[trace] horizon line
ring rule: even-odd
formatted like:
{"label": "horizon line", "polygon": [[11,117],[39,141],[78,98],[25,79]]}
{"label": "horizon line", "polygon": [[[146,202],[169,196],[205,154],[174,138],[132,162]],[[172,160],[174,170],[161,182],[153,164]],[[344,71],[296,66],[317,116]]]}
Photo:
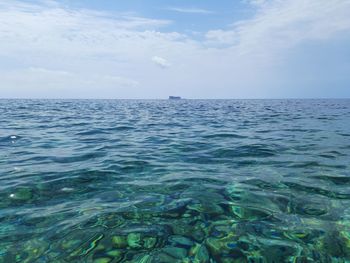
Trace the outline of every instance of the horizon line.
{"label": "horizon line", "polygon": [[[282,98],[181,98],[180,101],[187,100],[349,100],[350,98],[350,97],[341,98],[339,97],[306,97],[302,98],[294,97],[286,98],[280,97]],[[5,98],[7,97],[1,98],[0,96],[0,100],[165,100],[169,101],[169,98],[27,98],[13,97]]]}

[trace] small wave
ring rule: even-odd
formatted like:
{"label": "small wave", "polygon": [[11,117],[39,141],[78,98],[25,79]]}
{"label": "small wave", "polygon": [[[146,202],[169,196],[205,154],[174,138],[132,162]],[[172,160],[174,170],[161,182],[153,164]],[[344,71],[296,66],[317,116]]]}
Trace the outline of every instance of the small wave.
{"label": "small wave", "polygon": [[91,136],[102,134],[108,134],[108,132],[107,132],[102,129],[92,129],[94,130],[90,130],[76,133],[76,135],[80,136],[84,136],[93,135]]}
{"label": "small wave", "polygon": [[218,133],[220,134],[204,135],[206,136],[202,136],[207,139],[223,138],[227,138],[242,139],[247,138],[247,137],[242,135],[230,133]]}
{"label": "small wave", "polygon": [[230,158],[251,157],[272,157],[276,155],[277,151],[268,146],[259,144],[254,144],[250,145],[240,146],[232,149],[222,148],[214,151],[212,154],[215,158]]}
{"label": "small wave", "polygon": [[0,137],[0,144],[3,143],[10,143],[14,141],[20,140],[23,137],[16,135],[10,135],[8,136]]}
{"label": "small wave", "polygon": [[321,175],[317,176],[313,176],[313,178],[327,181],[331,182],[337,185],[346,185],[350,184],[350,176],[334,176]]}
{"label": "small wave", "polygon": [[285,182],[283,183],[291,189],[292,189],[296,191],[302,191],[308,193],[312,193],[321,195],[334,199],[339,199],[350,200],[350,194],[346,193],[341,193],[324,189],[319,187],[305,185],[297,183],[287,182]]}
{"label": "small wave", "polygon": [[58,163],[69,163],[82,162],[90,160],[97,158],[100,158],[106,156],[106,153],[102,152],[95,152],[91,153],[87,153],[82,155],[77,156],[59,157],[54,156],[48,157],[47,158],[51,161]]}
{"label": "small wave", "polygon": [[338,134],[344,137],[350,137],[350,134],[348,133],[340,133]]}
{"label": "small wave", "polygon": [[306,161],[308,162],[294,163],[289,165],[289,167],[296,168],[308,168],[323,167],[339,169],[345,169],[348,167],[345,165],[335,165],[325,164],[315,161]]}

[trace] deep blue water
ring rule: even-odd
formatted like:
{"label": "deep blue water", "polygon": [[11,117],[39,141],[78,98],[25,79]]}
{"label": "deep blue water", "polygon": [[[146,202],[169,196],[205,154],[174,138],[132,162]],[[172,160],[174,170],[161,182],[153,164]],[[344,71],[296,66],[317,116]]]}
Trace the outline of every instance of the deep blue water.
{"label": "deep blue water", "polygon": [[350,262],[350,100],[186,100],[176,101],[98,100],[0,100],[0,262],[187,262]]}

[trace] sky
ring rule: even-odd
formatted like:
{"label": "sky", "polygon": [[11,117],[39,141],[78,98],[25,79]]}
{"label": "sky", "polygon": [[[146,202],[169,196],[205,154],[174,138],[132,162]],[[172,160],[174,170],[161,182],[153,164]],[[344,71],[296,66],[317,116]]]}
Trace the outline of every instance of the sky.
{"label": "sky", "polygon": [[0,98],[59,98],[132,99],[163,99],[171,95],[194,99],[289,98],[350,98],[350,0],[174,0],[34,0],[0,0]]}

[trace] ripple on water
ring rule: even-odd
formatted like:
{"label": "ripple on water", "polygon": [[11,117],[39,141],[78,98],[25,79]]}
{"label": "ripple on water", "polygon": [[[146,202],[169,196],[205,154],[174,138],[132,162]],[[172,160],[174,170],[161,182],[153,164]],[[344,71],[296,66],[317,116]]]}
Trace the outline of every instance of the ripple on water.
{"label": "ripple on water", "polygon": [[100,100],[96,101],[0,100],[0,111],[3,124],[0,128],[0,262],[92,262],[96,263],[119,262],[297,262],[346,262],[350,257],[350,203],[348,161],[349,154],[350,100],[247,100],[179,101],[175,103],[166,101],[144,101]]}

